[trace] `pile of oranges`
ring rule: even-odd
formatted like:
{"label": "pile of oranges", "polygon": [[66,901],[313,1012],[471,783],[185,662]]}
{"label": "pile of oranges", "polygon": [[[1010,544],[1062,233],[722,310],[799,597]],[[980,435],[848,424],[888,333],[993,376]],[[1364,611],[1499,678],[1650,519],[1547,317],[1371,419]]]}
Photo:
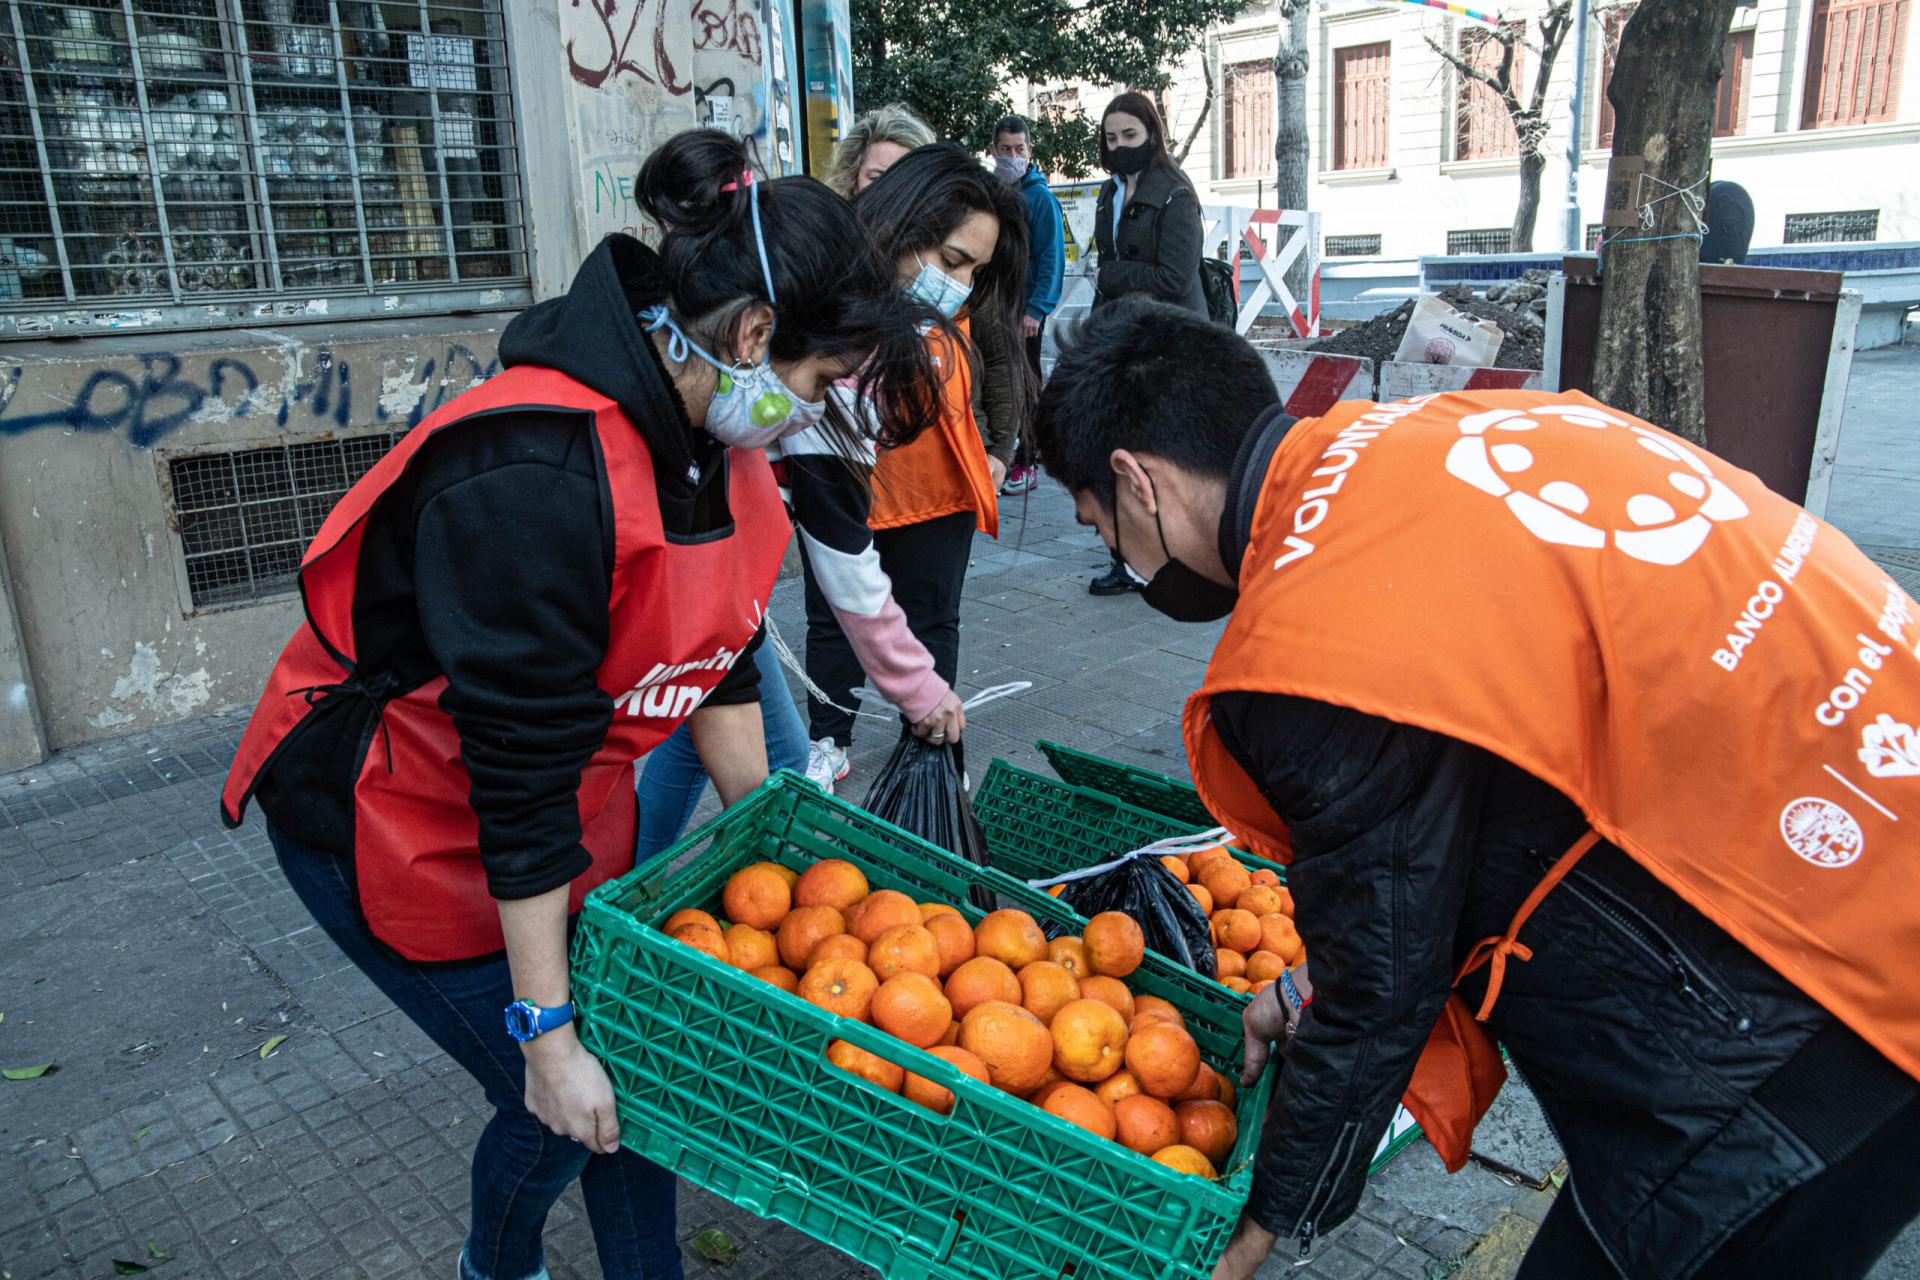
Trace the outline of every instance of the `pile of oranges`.
{"label": "pile of oranges", "polygon": [[[673,938],[843,1017],[864,1021],[971,1076],[1179,1171],[1213,1179],[1237,1141],[1233,1084],[1206,1064],[1176,1007],[1151,995],[1134,995],[1123,980],[1143,962],[1144,939],[1138,924],[1120,912],[1097,914],[1080,936],[1048,940],[1033,917],[1020,910],[995,910],[973,926],[948,903],[919,903],[897,890],[871,890],[864,872],[850,862],[829,858],[798,872],[773,862],[759,862],[739,870],[725,884],[720,905],[726,926],[708,912],[690,908],[676,912],[661,927]],[[832,1064],[943,1115],[953,1107],[952,1091],[844,1040],[834,1040],[826,1053]]]}
{"label": "pile of oranges", "polygon": [[1250,871],[1220,845],[1183,855],[1162,855],[1160,862],[1188,888],[1209,915],[1216,956],[1217,975],[1222,984],[1240,993],[1258,993],[1277,979],[1282,971],[1305,962],[1305,947],[1293,923],[1293,900],[1274,872],[1264,868]]}

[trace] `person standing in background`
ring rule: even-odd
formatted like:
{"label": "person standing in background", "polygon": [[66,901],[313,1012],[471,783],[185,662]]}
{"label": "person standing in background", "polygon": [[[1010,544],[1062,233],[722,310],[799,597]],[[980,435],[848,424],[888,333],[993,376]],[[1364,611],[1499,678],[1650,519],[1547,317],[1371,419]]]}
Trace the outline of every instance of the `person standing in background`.
{"label": "person standing in background", "polygon": [[[1095,242],[1099,258],[1094,309],[1127,296],[1144,294],[1207,318],[1208,312],[1200,271],[1203,232],[1197,193],[1167,149],[1165,125],[1153,103],[1143,94],[1125,91],[1111,100],[1102,116],[1100,162],[1113,176],[1099,190],[1095,214]],[[1137,588],[1116,553],[1107,572],[1090,582],[1089,593],[1098,596],[1122,595]]]}
{"label": "person standing in background", "polygon": [[[1061,296],[1065,266],[1062,210],[1033,158],[1030,132],[1024,118],[1010,114],[997,123],[993,143],[993,159],[999,177],[1016,185],[1027,205],[1029,237],[1029,254],[1023,326],[1027,356],[1036,386],[1042,377],[1041,362],[1045,325]],[[1029,445],[1023,432],[1001,493],[1011,495],[1026,493],[1038,483],[1038,473],[1029,456]]]}

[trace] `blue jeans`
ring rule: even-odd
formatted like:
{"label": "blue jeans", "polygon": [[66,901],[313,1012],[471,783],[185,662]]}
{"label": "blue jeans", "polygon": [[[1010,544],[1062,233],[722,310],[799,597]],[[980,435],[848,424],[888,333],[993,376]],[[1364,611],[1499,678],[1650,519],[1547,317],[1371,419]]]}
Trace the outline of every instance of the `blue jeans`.
{"label": "blue jeans", "polygon": [[460,1280],[547,1280],[541,1236],[550,1209],[571,1182],[579,1179],[602,1270],[608,1280],[682,1280],[682,1263],[676,1240],[676,1176],[627,1149],[605,1156],[548,1130],[525,1108],[524,1057],[505,1029],[502,1011],[514,996],[506,957],[461,965],[417,965],[398,958],[375,943],[359,922],[348,861],[303,845],[269,824],[268,833],[289,883],[319,925],[393,1003],[480,1083],[495,1112],[480,1136],[472,1161],[470,1230],[459,1261]]}
{"label": "blue jeans", "polygon": [[[645,757],[636,785],[637,809],[636,864],[645,862],[671,846],[685,830],[706,789],[708,777],[694,747],[688,726],[684,724]],[[770,640],[763,640],[753,656],[760,672],[761,706],[769,770],[805,770],[810,742],[805,725],[789,692],[779,661]]]}

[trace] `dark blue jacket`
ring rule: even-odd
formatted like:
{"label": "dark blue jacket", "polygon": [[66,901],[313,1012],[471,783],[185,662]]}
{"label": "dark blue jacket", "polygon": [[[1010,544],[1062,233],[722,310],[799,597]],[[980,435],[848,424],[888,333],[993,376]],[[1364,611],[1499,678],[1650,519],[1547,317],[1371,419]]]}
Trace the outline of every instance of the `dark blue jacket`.
{"label": "dark blue jacket", "polygon": [[1064,267],[1064,239],[1061,207],[1037,167],[1031,164],[1019,185],[1028,210],[1030,251],[1026,287],[1026,310],[1028,315],[1044,322],[1058,304],[1062,290]]}

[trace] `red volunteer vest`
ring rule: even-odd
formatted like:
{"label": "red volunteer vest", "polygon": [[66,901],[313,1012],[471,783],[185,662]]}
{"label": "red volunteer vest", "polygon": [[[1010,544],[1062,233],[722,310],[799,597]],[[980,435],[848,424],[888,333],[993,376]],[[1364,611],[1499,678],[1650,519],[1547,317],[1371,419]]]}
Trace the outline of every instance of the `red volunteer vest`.
{"label": "red volunteer vest", "polygon": [[[671,543],[662,532],[649,448],[614,401],[553,370],[520,365],[467,392],[424,420],[347,493],[331,512],[302,562],[299,581],[308,618],[284,649],[244,735],[223,792],[223,817],[237,826],[259,774],[315,705],[307,691],[353,680],[355,646],[352,617],[360,549],[369,516],[430,436],[492,411],[530,406],[591,412],[613,500],[615,553],[610,598],[609,650],[596,674],[615,704],[606,740],[583,771],[577,793],[582,834],[593,865],[570,885],[570,910],[577,911],[588,890],[632,868],[635,827],[633,763],[673,731],[726,674],[756,631],[791,532],[763,452],[728,451],[731,534],[695,544]],[[455,726],[438,702],[447,682],[443,675],[386,703],[361,764],[355,788],[355,869],[360,906],[375,936],[411,961],[450,961],[485,955],[505,945],[478,853],[478,827]]]}
{"label": "red volunteer vest", "polygon": [[[1911,967],[1920,942],[1920,607],[1837,531],[1705,451],[1578,393],[1469,392],[1385,405],[1351,401],[1291,428],[1274,457],[1256,512],[1236,609],[1184,719],[1193,778],[1212,813],[1261,853],[1285,861],[1287,834],[1210,726],[1210,698],[1226,689],[1286,693],[1336,703],[1473,742],[1547,781],[1577,802],[1593,827],[1911,1074],[1920,1078],[1920,1002],[1912,995]],[[1464,1160],[1473,1127],[1503,1077],[1492,1043],[1456,994],[1423,1056],[1406,1101],[1451,1163]],[[1591,833],[1564,856],[1503,937],[1484,942],[1461,972],[1492,960],[1486,1015],[1507,959],[1525,960],[1524,917],[1595,839]]]}

